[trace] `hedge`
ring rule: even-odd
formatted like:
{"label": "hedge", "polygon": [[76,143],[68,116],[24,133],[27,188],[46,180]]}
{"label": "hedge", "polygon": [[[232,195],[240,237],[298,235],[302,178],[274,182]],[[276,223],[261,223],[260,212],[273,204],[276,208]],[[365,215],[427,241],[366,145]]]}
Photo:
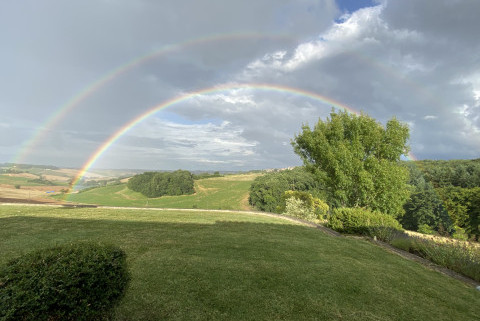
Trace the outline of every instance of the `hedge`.
{"label": "hedge", "polygon": [[400,224],[396,219],[389,215],[378,212],[374,212],[364,208],[336,208],[329,217],[328,222],[329,227],[341,233],[367,235],[371,235],[372,231],[377,230],[380,228],[389,228],[395,230],[403,230]]}

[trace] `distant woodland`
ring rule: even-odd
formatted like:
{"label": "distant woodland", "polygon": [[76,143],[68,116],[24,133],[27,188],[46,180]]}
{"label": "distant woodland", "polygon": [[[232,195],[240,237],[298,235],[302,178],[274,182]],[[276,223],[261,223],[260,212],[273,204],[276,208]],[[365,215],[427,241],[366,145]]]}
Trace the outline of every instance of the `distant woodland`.
{"label": "distant woodland", "polygon": [[182,170],[178,170],[173,172],[145,172],[145,173],[133,176],[128,182],[128,188],[132,190],[140,193],[150,198],[159,197],[166,195],[179,195],[194,194],[194,182],[193,175],[188,171]]}

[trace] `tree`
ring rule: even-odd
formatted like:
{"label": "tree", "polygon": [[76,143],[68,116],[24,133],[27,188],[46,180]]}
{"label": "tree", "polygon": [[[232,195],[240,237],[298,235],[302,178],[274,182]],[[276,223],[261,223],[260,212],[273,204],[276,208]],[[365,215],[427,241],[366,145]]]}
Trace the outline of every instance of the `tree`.
{"label": "tree", "polygon": [[407,229],[418,231],[420,226],[425,225],[440,233],[446,232],[451,235],[454,231],[453,223],[442,201],[433,187],[431,183],[427,183],[423,188],[417,188],[408,201],[404,204],[405,214],[401,219],[402,225]]}
{"label": "tree", "polygon": [[127,187],[134,191],[142,193],[145,196],[151,198],[156,197],[160,197],[164,195],[179,195],[194,194],[194,183],[193,176],[190,172],[182,170],[178,170],[170,173],[166,172],[147,172],[133,176],[128,182]]}
{"label": "tree", "polygon": [[317,176],[326,185],[327,199],[331,207],[366,207],[372,210],[377,210],[396,217],[403,214],[403,205],[409,196],[408,179],[408,170],[399,164],[401,155],[405,155],[408,151],[407,141],[409,137],[409,128],[394,118],[388,121],[385,128],[375,120],[363,113],[359,116],[345,112],[337,112],[333,110],[325,122],[320,119],[313,130],[307,125],[303,125],[301,134],[296,136],[292,142],[295,151],[302,159],[307,168],[314,172]]}

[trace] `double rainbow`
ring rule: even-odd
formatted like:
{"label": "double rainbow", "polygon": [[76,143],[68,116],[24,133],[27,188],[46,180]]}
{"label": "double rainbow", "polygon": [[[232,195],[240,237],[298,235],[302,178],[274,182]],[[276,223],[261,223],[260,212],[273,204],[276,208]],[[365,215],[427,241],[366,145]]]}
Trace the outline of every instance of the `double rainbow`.
{"label": "double rainbow", "polygon": [[74,96],[62,105],[53,113],[37,128],[32,136],[22,144],[17,153],[10,162],[15,163],[21,163],[32,150],[33,146],[37,145],[40,140],[68,114],[83,102],[105,86],[124,74],[141,65],[147,63],[165,55],[189,48],[204,44],[219,42],[242,40],[266,40],[270,39],[279,40],[290,40],[294,39],[292,36],[280,34],[276,35],[272,35],[256,33],[246,33],[215,34],[204,37],[190,39],[179,43],[164,46],[137,57],[109,71],[99,78],[85,87]]}
{"label": "double rainbow", "polygon": [[83,166],[73,181],[71,187],[72,190],[87,172],[102,155],[117,141],[132,128],[138,124],[161,110],[186,101],[199,96],[231,91],[233,90],[246,89],[281,93],[304,97],[326,104],[330,107],[334,107],[348,111],[352,113],[358,114],[358,112],[350,107],[334,99],[309,91],[297,88],[279,85],[260,83],[247,83],[245,84],[229,84],[211,87],[180,95],[171,99],[154,106],[128,122],[117,131],[108,139],[90,156],[88,160]]}

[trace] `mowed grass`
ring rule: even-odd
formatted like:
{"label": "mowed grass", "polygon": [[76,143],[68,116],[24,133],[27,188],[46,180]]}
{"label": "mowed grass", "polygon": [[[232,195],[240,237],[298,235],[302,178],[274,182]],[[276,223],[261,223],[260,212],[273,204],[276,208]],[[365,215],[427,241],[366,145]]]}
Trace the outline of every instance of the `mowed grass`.
{"label": "mowed grass", "polygon": [[116,312],[116,320],[436,320],[477,320],[480,313],[480,292],[467,285],[385,251],[365,241],[355,239],[330,237],[315,229],[277,218],[243,213],[195,212],[150,210],[63,208],[24,206],[0,206],[0,263],[32,250],[70,242],[89,240],[117,244],[126,251],[132,279],[126,294]]}
{"label": "mowed grass", "polygon": [[76,194],[72,194],[68,196],[67,200],[72,202],[110,206],[149,207],[178,208],[226,209],[231,210],[245,210],[250,209],[248,202],[249,189],[252,182],[259,174],[244,174],[240,175],[231,175],[223,177],[203,179],[195,181],[195,194],[191,195],[173,196],[165,196],[158,198],[148,198],[139,193],[131,191],[126,184],[115,185],[97,188]]}

